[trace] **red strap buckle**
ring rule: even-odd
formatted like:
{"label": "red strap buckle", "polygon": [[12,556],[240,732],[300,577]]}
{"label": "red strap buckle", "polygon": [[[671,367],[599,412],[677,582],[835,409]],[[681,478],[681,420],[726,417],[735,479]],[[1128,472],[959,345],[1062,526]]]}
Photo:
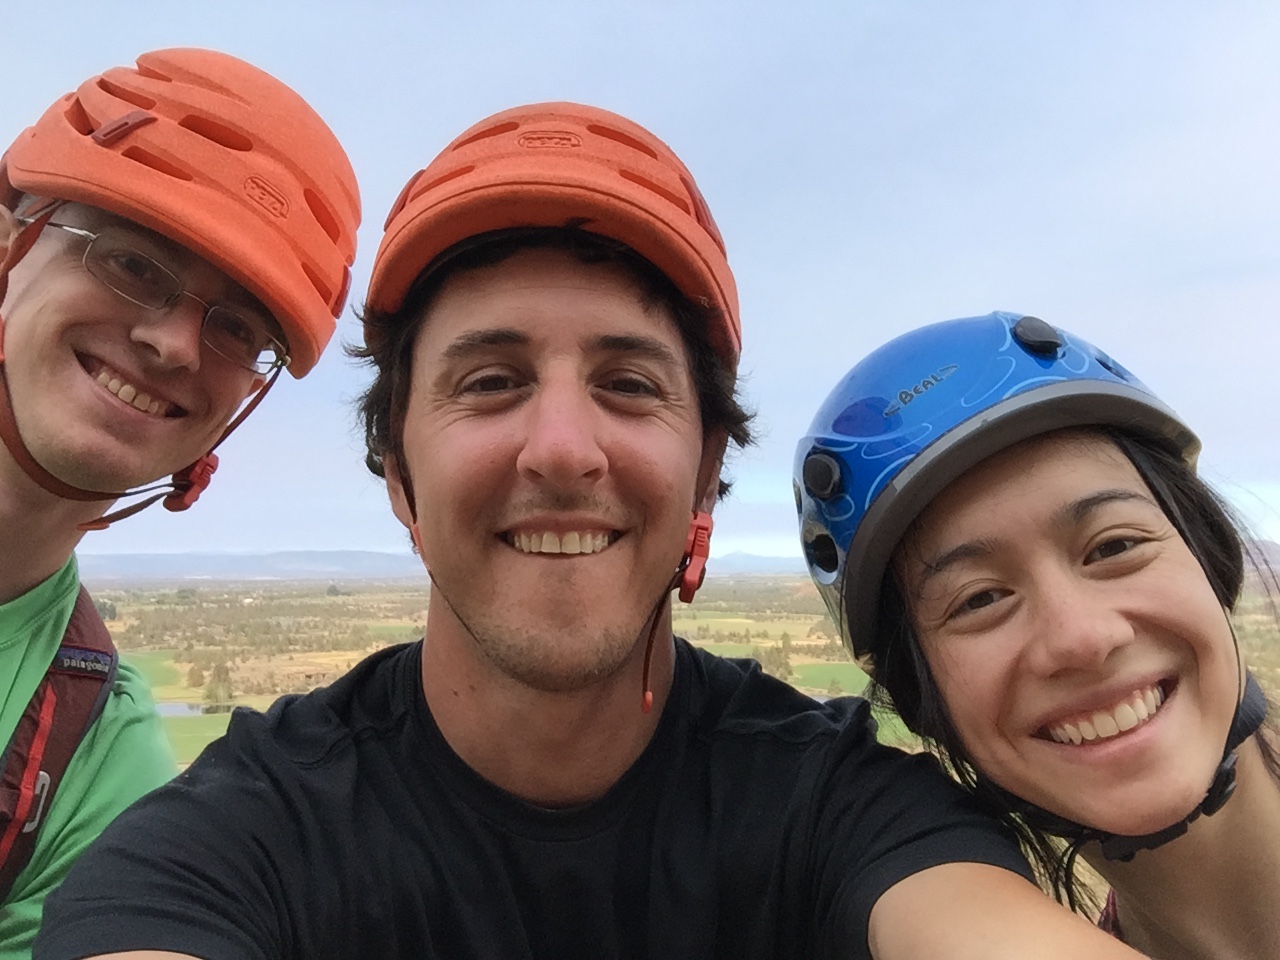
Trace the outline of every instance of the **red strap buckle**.
{"label": "red strap buckle", "polygon": [[164,498],[164,505],[168,510],[176,512],[185,510],[192,506],[209,484],[218,464],[218,456],[210,452],[173,475],[175,491]]}
{"label": "red strap buckle", "polygon": [[686,565],[680,580],[679,600],[689,604],[705,579],[706,565],[709,555],[709,543],[714,523],[709,513],[702,511],[696,511],[692,518],[686,543],[685,554]]}

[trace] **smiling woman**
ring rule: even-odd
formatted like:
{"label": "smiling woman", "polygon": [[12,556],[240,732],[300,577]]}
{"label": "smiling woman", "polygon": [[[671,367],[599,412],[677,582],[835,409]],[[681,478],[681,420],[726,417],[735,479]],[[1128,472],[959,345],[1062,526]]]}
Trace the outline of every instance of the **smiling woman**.
{"label": "smiling woman", "polygon": [[798,449],[796,493],[809,567],[849,644],[910,727],[931,743],[990,812],[1015,829],[1036,859],[1047,887],[1075,904],[1074,858],[1082,854],[1113,887],[1101,922],[1137,948],[1158,957],[1272,956],[1280,947],[1272,892],[1280,875],[1280,764],[1263,722],[1267,702],[1248,674],[1229,618],[1243,585],[1246,549],[1221,502],[1194,473],[1199,441],[1141,382],[1102,351],[1033,317],[997,314],[922,328],[881,348],[852,369],[825,403]]}

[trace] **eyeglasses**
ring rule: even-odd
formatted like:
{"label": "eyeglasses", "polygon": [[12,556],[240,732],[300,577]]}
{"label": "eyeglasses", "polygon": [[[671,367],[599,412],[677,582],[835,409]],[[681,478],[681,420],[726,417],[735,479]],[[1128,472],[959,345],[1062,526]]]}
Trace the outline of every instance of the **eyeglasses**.
{"label": "eyeglasses", "polygon": [[279,367],[287,366],[289,359],[286,347],[271,334],[262,320],[250,319],[228,308],[209,304],[183,288],[182,281],[173,271],[130,245],[127,239],[109,229],[98,233],[51,221],[47,225],[88,240],[82,262],[89,274],[132,303],[157,311],[169,309],[184,295],[205,307],[201,329],[201,341],[222,357],[250,371],[264,375]]}

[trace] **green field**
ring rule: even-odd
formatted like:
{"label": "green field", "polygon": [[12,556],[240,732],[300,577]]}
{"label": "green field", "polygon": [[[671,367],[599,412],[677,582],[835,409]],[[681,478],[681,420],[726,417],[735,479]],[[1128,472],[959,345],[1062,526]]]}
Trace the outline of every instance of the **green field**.
{"label": "green field", "polygon": [[724,616],[717,614],[689,615],[684,611],[678,611],[672,623],[675,634],[692,640],[704,638],[699,634],[713,633],[742,635],[748,632],[752,638],[779,641],[784,633],[794,640],[804,640],[809,627],[819,618],[815,616],[786,619],[755,618],[746,616]]}
{"label": "green field", "polygon": [[878,724],[877,739],[882,743],[898,746],[910,750],[916,750],[921,746],[918,738],[908,730],[898,715],[892,711],[876,709],[874,715]]}
{"label": "green field", "polygon": [[411,624],[374,624],[367,625],[370,635],[389,642],[402,642],[421,637],[422,629]]}
{"label": "green field", "polygon": [[797,687],[824,691],[828,690],[833,680],[839,683],[841,694],[860,694],[867,683],[867,675],[852,662],[825,662],[795,664],[790,682]]}
{"label": "green field", "polygon": [[173,650],[149,650],[147,651],[129,651],[123,654],[123,659],[142,673],[153,691],[162,687],[179,685],[181,678],[181,673],[173,662]]}
{"label": "green field", "polygon": [[225,733],[231,714],[226,713],[187,716],[163,717],[164,726],[178,763],[181,767],[190,764],[208,743]]}

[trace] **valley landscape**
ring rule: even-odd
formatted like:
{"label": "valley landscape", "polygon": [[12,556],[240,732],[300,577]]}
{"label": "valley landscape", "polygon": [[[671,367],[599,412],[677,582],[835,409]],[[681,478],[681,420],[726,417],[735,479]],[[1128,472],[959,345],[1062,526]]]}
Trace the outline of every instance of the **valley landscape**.
{"label": "valley landscape", "polygon": [[[341,579],[350,561],[276,563],[272,575],[222,579],[198,574],[166,580],[151,566],[133,561],[119,563],[124,574],[113,576],[108,558],[87,558],[83,575],[124,658],[147,676],[180,764],[189,764],[207,743],[223,733],[235,706],[264,710],[279,696],[306,692],[333,681],[369,654],[387,646],[417,640],[422,634],[428,602],[424,576]],[[754,658],[769,673],[816,697],[861,693],[867,678],[848,656],[809,577],[788,571],[796,561],[738,560],[738,569],[779,569],[785,572],[712,573],[692,605],[676,604],[676,634],[721,656]],[[1261,584],[1252,582],[1234,620],[1241,646],[1264,688],[1273,695],[1280,693],[1280,630]],[[895,715],[879,712],[882,739],[909,747],[915,743]],[[222,563],[217,572],[236,573],[236,564]],[[356,565],[363,571],[370,565],[366,558]]]}

